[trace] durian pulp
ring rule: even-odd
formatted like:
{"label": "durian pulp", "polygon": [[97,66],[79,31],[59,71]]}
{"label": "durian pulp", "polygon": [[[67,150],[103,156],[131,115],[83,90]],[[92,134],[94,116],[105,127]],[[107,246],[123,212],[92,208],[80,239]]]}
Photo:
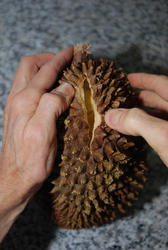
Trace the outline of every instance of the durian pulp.
{"label": "durian pulp", "polygon": [[88,120],[89,128],[89,132],[90,144],[90,148],[94,137],[94,130],[100,125],[101,121],[101,115],[98,113],[96,104],[95,103],[93,97],[93,91],[92,91],[90,82],[88,78],[85,78],[82,83],[81,86],[80,90],[78,90],[80,93],[80,98],[82,102],[82,106],[84,110],[86,118],[87,122]]}
{"label": "durian pulp", "polygon": [[89,124],[89,135],[90,141],[92,140],[92,136],[95,120],[95,116],[93,100],[90,87],[89,88],[89,84],[87,80],[85,80],[84,83],[84,98],[85,104],[87,115],[87,120]]}

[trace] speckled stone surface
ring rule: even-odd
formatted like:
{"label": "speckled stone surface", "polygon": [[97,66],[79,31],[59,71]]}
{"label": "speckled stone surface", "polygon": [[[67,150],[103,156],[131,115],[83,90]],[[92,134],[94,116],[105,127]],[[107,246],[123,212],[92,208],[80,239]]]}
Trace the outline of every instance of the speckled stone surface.
{"label": "speckled stone surface", "polygon": [[[84,42],[89,44],[93,44],[91,51],[94,57],[101,57],[114,60],[126,73],[133,72],[144,72],[162,74],[168,75],[168,0],[102,0],[81,0],[77,1],[71,0],[0,0],[0,143],[2,138],[3,109],[20,59],[24,56],[49,51],[57,52],[67,47],[80,42]],[[39,209],[32,200],[28,206],[15,223],[1,245],[0,249],[7,250],[55,250],[97,250],[158,249],[164,250],[168,248],[168,170],[163,164],[155,152],[148,147],[149,164],[148,179],[138,201],[134,203],[133,207],[129,208],[126,213],[112,222],[97,228],[95,227],[78,231],[64,230],[59,228],[50,221]]]}

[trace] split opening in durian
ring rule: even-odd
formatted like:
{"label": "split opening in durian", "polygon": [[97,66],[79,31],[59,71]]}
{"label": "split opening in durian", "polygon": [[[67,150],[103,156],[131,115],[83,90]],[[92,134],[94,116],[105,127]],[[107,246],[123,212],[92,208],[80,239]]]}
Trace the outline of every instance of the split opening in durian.
{"label": "split opening in durian", "polygon": [[87,118],[89,125],[89,137],[91,142],[92,138],[92,135],[94,126],[95,118],[95,114],[93,104],[93,100],[90,87],[89,88],[89,84],[87,80],[85,80],[84,83],[84,97],[86,110],[87,114]]}
{"label": "split opening in durian", "polygon": [[90,149],[91,151],[91,144],[94,138],[94,132],[97,127],[101,124],[101,115],[98,113],[96,104],[95,103],[93,96],[93,89],[92,91],[90,80],[85,76],[83,76],[76,89],[76,97],[79,101],[85,114],[86,119],[89,125],[89,133]]}
{"label": "split opening in durian", "polygon": [[89,126],[89,132],[90,144],[90,148],[94,137],[94,131],[96,128],[96,127],[100,125],[101,121],[101,117],[97,110],[97,107],[94,101],[93,96],[93,91],[92,91],[90,82],[88,78],[86,78],[83,83],[83,99],[85,108],[86,116]]}

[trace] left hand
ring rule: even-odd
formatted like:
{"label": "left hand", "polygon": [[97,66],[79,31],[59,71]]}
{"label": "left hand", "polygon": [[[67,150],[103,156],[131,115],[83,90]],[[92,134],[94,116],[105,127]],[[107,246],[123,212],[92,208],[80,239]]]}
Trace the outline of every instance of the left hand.
{"label": "left hand", "polygon": [[2,228],[8,230],[19,213],[23,210],[27,203],[34,194],[41,186],[44,181],[51,173],[57,150],[56,129],[56,119],[66,110],[70,103],[74,94],[73,87],[68,84],[64,84],[52,90],[54,84],[59,74],[71,59],[73,54],[73,49],[69,48],[56,54],[52,53],[47,53],[24,57],[20,62],[6,105],[4,113],[4,129],[1,155],[0,160],[0,233]]}

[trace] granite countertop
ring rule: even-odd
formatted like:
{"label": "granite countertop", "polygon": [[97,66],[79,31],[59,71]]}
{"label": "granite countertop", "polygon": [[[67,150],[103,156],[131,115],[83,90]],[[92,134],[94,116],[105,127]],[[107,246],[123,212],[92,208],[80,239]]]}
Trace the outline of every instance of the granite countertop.
{"label": "granite countertop", "polygon": [[[48,51],[57,52],[67,47],[80,42],[92,44],[91,51],[94,57],[101,57],[114,60],[119,67],[123,67],[123,71],[127,73],[132,72],[143,72],[168,75],[168,4],[167,0],[126,0],[106,0],[102,1],[98,0],[75,1],[71,0],[14,0],[0,0],[0,143],[2,140],[2,135],[3,111],[19,61],[24,56]],[[56,249],[67,250],[75,249],[80,250],[86,249],[91,250],[121,250],[134,249],[138,250],[147,249],[168,249],[168,170],[161,161],[157,155],[152,149],[148,148],[149,166],[149,170],[147,174],[147,180],[138,200],[134,204],[126,213],[112,222],[102,226],[79,230],[65,230],[58,227],[45,216],[39,209],[35,203],[31,201],[25,210],[19,217],[1,245],[0,249],[7,250],[11,249],[42,250],[52,250]]]}

